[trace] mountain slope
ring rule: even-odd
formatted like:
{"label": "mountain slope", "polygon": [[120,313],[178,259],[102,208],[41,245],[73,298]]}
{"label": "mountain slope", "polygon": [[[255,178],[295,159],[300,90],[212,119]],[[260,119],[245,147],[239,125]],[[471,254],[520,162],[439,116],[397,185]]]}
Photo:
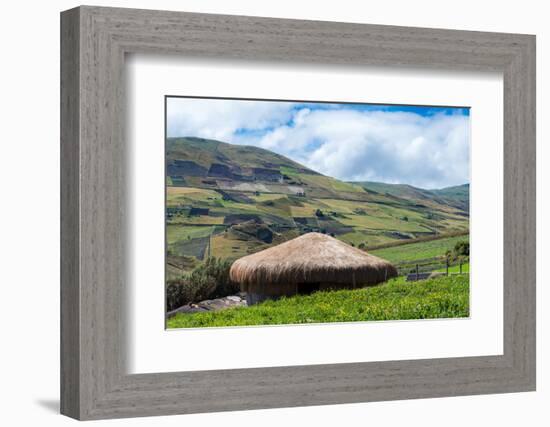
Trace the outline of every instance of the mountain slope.
{"label": "mountain slope", "polygon": [[407,199],[430,201],[445,205],[449,205],[466,212],[469,212],[469,184],[465,184],[461,185],[432,190],[421,189],[407,184],[392,184],[366,181],[364,182],[354,182],[354,184],[359,185],[368,191],[372,191],[397,197]]}
{"label": "mountain slope", "polygon": [[258,147],[235,145],[213,140],[190,137],[183,138],[169,138],[166,147],[167,171],[170,186],[192,186],[204,188],[218,188],[224,190],[244,191],[252,192],[256,191],[300,195],[306,192],[314,197],[343,197],[351,199],[369,200],[368,193],[359,186],[334,179],[320,174],[285,157]]}
{"label": "mountain slope", "polygon": [[207,169],[213,164],[220,164],[237,170],[251,168],[264,168],[268,169],[273,168],[288,167],[298,169],[302,168],[308,173],[317,174],[314,172],[304,168],[297,163],[285,157],[264,149],[255,147],[229,144],[220,141],[191,137],[183,138],[168,138],[166,149],[167,159],[169,164],[176,160],[187,159],[192,162],[201,167]]}
{"label": "mountain slope", "polygon": [[430,191],[440,197],[448,203],[466,211],[469,211],[470,195],[470,184],[465,184],[456,186],[435,190]]}
{"label": "mountain slope", "polygon": [[264,149],[229,144],[218,141],[196,138],[169,138],[166,145],[167,203],[166,214],[168,254],[172,262],[167,268],[169,275],[177,272],[177,266],[193,265],[208,256],[235,259],[311,231],[328,233],[347,243],[362,247],[369,247],[428,236],[468,232],[468,211],[460,206],[468,192],[457,189],[441,190],[437,193],[405,185],[396,186],[377,183],[348,183],[318,173],[285,157]]}

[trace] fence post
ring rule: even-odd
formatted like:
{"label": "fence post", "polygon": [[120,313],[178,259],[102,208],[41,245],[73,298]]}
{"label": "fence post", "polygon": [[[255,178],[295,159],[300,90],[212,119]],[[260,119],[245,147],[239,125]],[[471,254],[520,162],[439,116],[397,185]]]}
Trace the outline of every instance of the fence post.
{"label": "fence post", "polygon": [[460,260],[459,267],[459,273],[462,274],[462,260]]}
{"label": "fence post", "polygon": [[419,266],[420,265],[416,264],[416,281],[420,280],[419,279]]}
{"label": "fence post", "polygon": [[449,276],[449,258],[446,258],[446,275]]}

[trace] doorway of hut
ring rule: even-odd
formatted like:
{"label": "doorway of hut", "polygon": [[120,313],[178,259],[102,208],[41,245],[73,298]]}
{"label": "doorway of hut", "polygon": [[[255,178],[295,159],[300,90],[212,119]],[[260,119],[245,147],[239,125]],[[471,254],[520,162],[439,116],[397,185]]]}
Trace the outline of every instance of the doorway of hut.
{"label": "doorway of hut", "polygon": [[297,286],[297,294],[302,295],[308,295],[312,294],[312,293],[320,290],[320,283],[318,282],[316,283],[298,283]]}

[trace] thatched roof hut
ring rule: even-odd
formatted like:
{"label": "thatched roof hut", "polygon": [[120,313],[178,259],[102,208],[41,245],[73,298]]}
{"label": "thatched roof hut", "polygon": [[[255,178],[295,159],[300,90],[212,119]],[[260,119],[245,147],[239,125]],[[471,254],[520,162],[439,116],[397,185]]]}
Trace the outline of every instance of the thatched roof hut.
{"label": "thatched roof hut", "polygon": [[266,299],[309,293],[319,290],[355,288],[377,284],[397,275],[397,271],[391,263],[349,245],[328,235],[317,233],[309,233],[281,244],[239,259],[234,262],[230,270],[230,279],[240,284],[242,291],[247,292],[250,304]]}

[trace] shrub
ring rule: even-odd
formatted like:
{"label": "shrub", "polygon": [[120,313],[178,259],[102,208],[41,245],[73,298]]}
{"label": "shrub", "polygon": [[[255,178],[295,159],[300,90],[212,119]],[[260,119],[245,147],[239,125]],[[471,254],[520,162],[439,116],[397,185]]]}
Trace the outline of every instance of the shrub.
{"label": "shrub", "polygon": [[456,256],[469,256],[469,250],[470,246],[469,242],[465,241],[460,241],[455,244],[454,249],[453,251]]}
{"label": "shrub", "polygon": [[239,291],[239,286],[231,281],[229,277],[229,271],[231,266],[231,262],[213,257],[209,257],[206,261],[192,272],[190,278],[191,282],[206,283],[210,279],[214,281],[215,285],[208,296],[205,298],[217,298],[233,294]]}
{"label": "shrub", "polygon": [[207,299],[218,298],[233,294],[239,291],[238,285],[230,281],[229,276],[230,262],[225,260],[221,260],[214,257],[210,257],[202,264],[197,267],[188,275],[181,278],[169,280],[166,286],[166,294],[167,310],[170,311],[189,303],[198,302]]}
{"label": "shrub", "polygon": [[469,256],[469,251],[470,245],[468,241],[458,241],[452,250],[447,250],[445,256],[450,261],[455,261],[460,260],[464,262],[468,260]]}
{"label": "shrub", "polygon": [[166,302],[167,310],[170,311],[175,309],[190,302],[193,297],[193,293],[188,281],[186,278],[179,278],[177,279],[172,279],[167,281],[166,290]]}

